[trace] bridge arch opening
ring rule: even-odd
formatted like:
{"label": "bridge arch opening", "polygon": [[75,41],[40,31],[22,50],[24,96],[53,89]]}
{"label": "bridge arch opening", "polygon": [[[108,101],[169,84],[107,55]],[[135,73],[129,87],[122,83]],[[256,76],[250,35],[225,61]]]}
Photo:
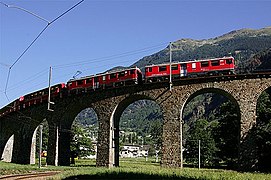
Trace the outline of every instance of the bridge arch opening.
{"label": "bridge arch opening", "polygon": [[[49,127],[48,122],[45,118],[36,128],[33,134],[31,151],[30,164],[34,164],[40,163],[35,161],[35,160],[39,158],[39,154],[41,151],[41,166],[46,166],[47,162],[48,143],[49,133]],[[40,152],[40,138],[42,138],[41,150]],[[41,127],[42,129],[42,137],[40,136],[41,134]]]}
{"label": "bridge arch opening", "polygon": [[12,158],[13,145],[14,139],[14,134],[13,134],[8,138],[7,136],[6,138],[2,137],[0,138],[5,138],[1,140],[5,143],[2,143],[6,145],[3,147],[1,147],[1,160],[5,162],[11,162]]}
{"label": "bridge arch opening", "polygon": [[0,156],[1,160],[8,162],[12,162],[12,157],[14,146],[15,131],[19,131],[20,127],[18,123],[15,118],[11,117],[7,118],[1,119],[0,130]]}
{"label": "bridge arch opening", "polygon": [[271,86],[264,91],[262,92],[257,101],[256,112],[257,117],[256,120],[256,126],[253,130],[254,135],[256,142],[257,156],[256,154],[258,170],[262,172],[271,172],[270,157],[271,159]]}
{"label": "bridge arch opening", "polygon": [[201,167],[222,168],[235,169],[238,167],[238,163],[240,140],[240,122],[241,118],[239,106],[236,100],[229,93],[224,90],[215,88],[205,88],[197,91],[190,95],[181,110],[181,115],[183,122],[182,130],[183,134],[183,150],[184,166],[188,166],[197,167],[199,163],[199,147],[200,149],[200,163]]}
{"label": "bridge arch opening", "polygon": [[97,149],[98,127],[98,118],[96,113],[93,108],[88,108],[81,110],[74,119],[74,120],[71,126],[70,150],[71,161],[71,165],[80,166],[82,165],[87,166],[95,166],[96,162]]}
{"label": "bridge arch opening", "polygon": [[135,162],[146,161],[151,164],[152,163],[159,163],[160,159],[161,150],[162,142],[162,128],[163,118],[160,106],[151,98],[147,96],[143,95],[133,95],[128,97],[119,103],[113,115],[114,139],[113,143],[115,148],[114,151],[114,158],[113,162],[114,166],[119,166],[122,164],[131,165]]}

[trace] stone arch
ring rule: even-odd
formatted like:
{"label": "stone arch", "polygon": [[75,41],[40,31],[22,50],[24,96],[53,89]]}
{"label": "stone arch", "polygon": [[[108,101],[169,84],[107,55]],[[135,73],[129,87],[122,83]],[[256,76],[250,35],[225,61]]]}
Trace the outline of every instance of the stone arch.
{"label": "stone arch", "polygon": [[[42,144],[41,153],[46,152],[46,156],[42,156],[47,159],[46,160],[47,162],[48,146],[48,138],[49,128],[49,123],[47,119],[45,118],[42,120],[41,120],[39,124],[37,124],[36,128],[33,133],[32,141],[31,146],[30,160],[30,164],[35,164],[36,162],[36,158],[40,157],[39,156],[40,150],[40,133],[42,129]],[[47,138],[47,141],[44,140]]]}
{"label": "stone arch", "polygon": [[271,87],[268,87],[262,91],[259,95],[258,100],[257,98],[256,113],[256,122],[255,127],[254,127],[252,132],[255,138],[256,143],[255,143],[257,151],[256,151],[255,155],[257,158],[257,169],[261,172],[263,172],[270,173],[271,169],[270,163],[269,162],[271,154],[270,153],[271,148],[270,145],[271,138],[270,135],[270,128],[268,128],[270,123],[271,115],[268,109],[270,109],[270,104],[271,98],[270,100],[271,94]]}
{"label": "stone arch", "polygon": [[[240,141],[241,117],[241,112],[240,108],[239,103],[231,93],[223,89],[216,87],[203,87],[205,88],[196,89],[193,91],[188,95],[187,96],[185,100],[184,98],[184,102],[181,106],[180,117],[182,121],[182,124],[185,122],[182,120],[184,115],[184,109],[190,101],[199,95],[207,93],[212,93],[221,95],[228,99],[234,106],[236,109],[237,117],[238,121],[238,125],[237,129],[238,131],[238,135],[236,138],[239,140],[236,143],[238,150],[238,155],[239,157],[240,146]],[[237,164],[236,163],[234,168],[235,168],[239,165]],[[235,158],[240,158],[238,157],[237,157],[237,153]],[[237,131],[236,132],[237,134]]]}
{"label": "stone arch", "polygon": [[150,95],[142,94],[134,94],[125,98],[121,101],[118,104],[115,108],[114,110],[111,118],[113,130],[112,135],[113,140],[114,138],[113,145],[114,149],[112,154],[113,158],[112,156],[113,165],[115,166],[119,166],[119,126],[120,118],[124,110],[131,104],[132,104],[137,101],[142,100],[150,100],[157,103],[158,104],[153,97],[148,96]]}
{"label": "stone arch", "polygon": [[[34,163],[35,150],[35,132],[40,121],[33,119],[25,118],[27,119],[20,119],[20,121],[18,124],[19,128],[20,127],[18,131],[14,132],[14,141],[12,157],[12,162],[22,164],[27,164]],[[21,154],[24,153],[24,155]]]}
{"label": "stone arch", "polygon": [[[84,115],[89,115],[90,112],[90,115],[92,115],[91,118],[95,118],[93,119],[97,120],[99,119],[98,118],[97,114],[93,108],[89,108],[89,107],[85,109],[84,109],[78,113],[76,117],[75,117],[73,122],[71,126],[71,130],[73,130],[73,127],[77,127],[79,126],[75,126],[76,118],[78,118],[81,113],[81,117],[82,115],[85,117],[82,118],[89,117],[90,117],[90,116],[84,116]],[[98,134],[97,129],[92,129],[91,134],[89,130],[88,132],[89,132],[88,136],[94,138],[94,137],[96,138],[97,132]],[[72,149],[71,150],[71,157],[76,154],[72,154],[74,153],[79,153],[77,154],[79,158],[83,156],[80,156],[84,154],[80,154],[81,150],[80,153],[76,147],[75,149],[73,149],[74,150],[76,151],[72,151]],[[85,146],[84,149],[87,148],[92,148],[89,146]],[[71,139],[70,143],[74,142],[74,143],[76,142],[71,140],[73,139]],[[78,124],[76,124],[80,126],[83,124]],[[95,126],[97,123],[98,126],[98,121],[97,122],[96,124],[95,122]],[[82,134],[82,136],[86,135],[84,134],[86,133]],[[90,124],[86,124],[84,125],[88,125]],[[73,137],[72,135],[71,138]],[[78,123],[78,121],[76,122]],[[94,134],[95,132],[95,136]],[[98,139],[94,139],[96,140]],[[70,147],[72,148],[72,146]],[[94,130],[96,131],[93,131]],[[90,152],[90,149],[89,150]],[[72,164],[72,161],[71,162]]]}
{"label": "stone arch", "polygon": [[219,94],[226,97],[227,98],[232,102],[234,103],[234,104],[238,109],[238,116],[240,116],[240,109],[238,101],[228,92],[222,89],[218,88],[201,88],[203,89],[198,89],[194,91],[190,91],[192,92],[186,97],[188,98],[184,99],[184,103],[181,105],[181,109],[180,113],[181,111],[180,117],[183,117],[183,112],[184,108],[192,99],[201,94],[208,93],[214,93]]}
{"label": "stone arch", "polygon": [[6,142],[6,138],[2,141],[5,141],[2,143],[6,145],[2,148],[4,149],[1,148],[1,160],[3,160],[5,162],[11,162],[12,158],[13,145],[14,139],[14,134],[12,134],[8,139]]}
{"label": "stone arch", "polygon": [[[56,144],[53,144],[51,148],[52,150],[58,149],[58,155],[55,155],[54,152],[50,155],[52,160],[50,160],[50,164],[54,164],[54,162],[52,161],[58,161],[55,164],[66,166],[70,166],[70,155],[71,151],[70,151],[71,129],[72,125],[76,117],[79,113],[85,109],[90,108],[97,114],[97,113],[93,105],[94,104],[89,103],[87,99],[86,100],[76,101],[75,102],[69,101],[65,102],[65,104],[60,104],[61,106],[65,105],[65,109],[62,110],[61,115],[60,117],[56,117],[54,120],[53,118],[54,124],[51,125],[51,135],[49,132],[49,136],[52,136],[51,138],[54,143],[56,140],[57,135],[58,137],[58,148],[56,148]],[[59,119],[56,123],[55,119]],[[57,158],[57,160],[54,160],[54,158]],[[58,136],[57,134],[56,132],[58,132]]]}
{"label": "stone arch", "polygon": [[[0,158],[4,160],[4,161],[11,162],[12,154],[12,149],[10,154],[10,150],[8,153],[7,151],[7,146],[9,147],[13,146],[12,147],[13,149],[14,134],[15,131],[18,130],[18,127],[15,126],[16,123],[11,123],[9,122],[14,122],[14,119],[10,117],[9,118],[5,118],[1,119],[0,126]],[[13,142],[9,141],[12,136],[12,141]]]}
{"label": "stone arch", "polygon": [[257,98],[256,96],[257,103],[258,101],[260,96],[265,92],[271,92],[271,85],[268,85],[260,87],[259,88],[258,92],[260,93],[257,93]]}

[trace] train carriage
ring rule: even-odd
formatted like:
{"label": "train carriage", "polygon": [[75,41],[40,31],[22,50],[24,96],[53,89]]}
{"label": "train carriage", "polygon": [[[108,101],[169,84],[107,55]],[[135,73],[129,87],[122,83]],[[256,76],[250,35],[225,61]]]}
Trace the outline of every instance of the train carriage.
{"label": "train carriage", "polygon": [[[5,115],[14,111],[17,111],[28,107],[33,105],[42,103],[43,102],[48,102],[48,95],[49,93],[48,88],[45,88],[38,91],[22,96],[12,102],[3,108],[3,110],[0,114],[0,117]],[[53,86],[51,86],[51,97],[54,98],[59,97],[61,98],[63,90],[66,86],[65,83],[61,83]]]}
{"label": "train carriage", "polygon": [[70,80],[67,84],[67,88],[71,94],[76,93],[80,93],[85,92],[89,90],[103,89],[116,87],[140,83],[142,80],[142,73],[140,69],[136,67],[134,68],[133,68],[117,71],[106,73],[94,75],[93,76],[83,77],[79,79]]}
{"label": "train carriage", "polygon": [[232,57],[222,57],[224,58],[204,59],[206,60],[191,61],[187,63],[187,68],[188,74],[193,75],[199,76],[204,75],[210,75],[208,76],[215,75],[224,75],[234,73],[234,58]]}
{"label": "train carriage", "polygon": [[[175,62],[171,64],[171,74],[173,79],[179,79],[185,77],[190,77],[201,76],[210,75],[208,76],[215,75],[222,75],[234,73],[234,58],[232,57],[224,57],[222,58],[207,59],[183,62]],[[168,80],[170,75],[170,63],[165,63],[167,64],[162,64],[145,66],[145,81],[148,82],[161,81]]]}

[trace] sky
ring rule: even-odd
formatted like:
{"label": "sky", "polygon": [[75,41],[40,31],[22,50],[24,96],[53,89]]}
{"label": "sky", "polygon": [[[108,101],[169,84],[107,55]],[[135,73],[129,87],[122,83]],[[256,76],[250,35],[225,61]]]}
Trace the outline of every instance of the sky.
{"label": "sky", "polygon": [[[217,37],[234,30],[245,28],[258,29],[271,26],[271,0],[257,0],[253,1],[237,0],[214,0],[210,1],[202,0],[125,0],[85,0],[73,9],[49,25],[31,47],[23,54],[30,44],[47,25],[47,21],[51,22],[60,15],[79,2],[81,0],[0,0],[0,36],[0,108],[4,106],[23,95],[48,87],[49,66],[52,66],[52,84],[66,82],[74,76],[78,70],[82,73],[79,76],[86,76],[103,72],[116,66],[129,66],[145,56],[150,55],[163,49],[171,42],[184,38],[190,38],[199,40]],[[17,8],[8,8],[3,3],[19,7],[34,13],[43,19],[37,17]],[[10,67],[10,77],[7,76]]]}

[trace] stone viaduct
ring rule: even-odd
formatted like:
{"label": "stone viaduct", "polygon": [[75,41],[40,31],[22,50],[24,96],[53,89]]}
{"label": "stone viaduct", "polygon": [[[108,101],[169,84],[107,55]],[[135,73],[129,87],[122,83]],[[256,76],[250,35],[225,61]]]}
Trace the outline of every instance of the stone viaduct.
{"label": "stone viaduct", "polygon": [[227,77],[190,79],[174,82],[173,90],[169,92],[168,83],[163,82],[152,84],[137,85],[112,89],[88,92],[79,92],[76,94],[63,94],[63,98],[54,99],[55,104],[52,112],[47,111],[47,103],[36,105],[0,118],[0,154],[2,156],[6,143],[13,134],[14,140],[11,162],[23,164],[30,164],[31,145],[34,132],[38,125],[46,118],[49,126],[49,131],[47,163],[53,165],[70,165],[70,132],[71,126],[76,116],[85,108],[93,108],[97,115],[99,126],[96,165],[110,167],[119,165],[119,158],[118,154],[119,146],[119,123],[120,117],[127,106],[136,101],[146,99],[155,101],[160,107],[164,117],[163,128],[163,140],[161,166],[166,167],[180,167],[182,163],[181,150],[181,127],[183,110],[186,104],[197,95],[204,93],[218,93],[223,95],[230,99],[238,108],[240,121],[239,146],[239,170],[255,170],[256,166],[256,153],[255,142],[251,134],[251,130],[256,123],[256,109],[257,101],[262,92],[271,86],[270,75],[239,75]]}

